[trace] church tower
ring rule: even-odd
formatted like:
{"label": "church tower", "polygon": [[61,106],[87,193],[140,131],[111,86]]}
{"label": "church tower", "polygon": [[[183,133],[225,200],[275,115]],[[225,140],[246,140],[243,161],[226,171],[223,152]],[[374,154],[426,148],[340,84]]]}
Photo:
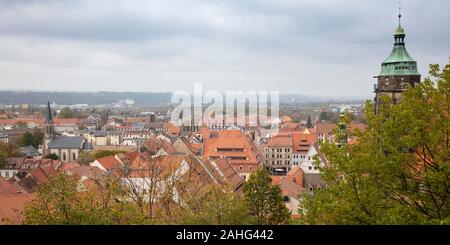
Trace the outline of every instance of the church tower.
{"label": "church tower", "polygon": [[375,106],[375,110],[378,111],[380,100],[380,96],[385,95],[389,96],[392,100],[394,104],[399,103],[402,94],[409,86],[413,86],[419,83],[421,76],[418,71],[417,67],[417,63],[408,53],[405,46],[405,32],[401,25],[401,13],[399,10],[399,23],[394,35],[394,46],[392,51],[388,58],[381,64],[381,71],[379,75],[374,77],[378,80],[374,86],[375,100],[374,98]]}
{"label": "church tower", "polygon": [[45,128],[44,136],[43,149],[43,153],[44,155],[49,154],[48,149],[48,143],[53,139],[55,134],[54,130],[54,126],[52,118],[52,114],[49,101],[48,100],[47,109],[47,114],[45,119],[44,130]]}

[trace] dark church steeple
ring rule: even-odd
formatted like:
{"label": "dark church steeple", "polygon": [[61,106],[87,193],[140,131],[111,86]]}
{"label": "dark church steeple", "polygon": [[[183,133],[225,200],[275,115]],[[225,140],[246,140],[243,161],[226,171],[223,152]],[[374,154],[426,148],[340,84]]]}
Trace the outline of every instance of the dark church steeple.
{"label": "dark church steeple", "polygon": [[52,115],[50,106],[50,102],[48,100],[47,106],[46,121],[44,122],[48,123],[52,123]]}
{"label": "dark church steeple", "polygon": [[387,96],[391,98],[394,103],[398,103],[401,99],[401,95],[409,86],[413,86],[418,83],[420,83],[421,76],[417,69],[417,63],[409,54],[406,49],[405,40],[406,35],[401,22],[402,15],[401,12],[401,8],[399,8],[399,13],[398,17],[399,19],[398,26],[394,34],[394,46],[388,58],[381,64],[381,71],[379,75],[374,77],[378,80],[374,87],[375,97],[375,104],[376,110],[379,106],[380,100],[380,96]]}
{"label": "dark church steeple", "polygon": [[43,150],[44,154],[48,154],[47,149],[48,151],[48,143],[53,139],[55,134],[54,130],[54,126],[53,122],[51,109],[50,107],[50,103],[48,100],[47,106],[47,110],[44,127],[45,129],[43,146]]}

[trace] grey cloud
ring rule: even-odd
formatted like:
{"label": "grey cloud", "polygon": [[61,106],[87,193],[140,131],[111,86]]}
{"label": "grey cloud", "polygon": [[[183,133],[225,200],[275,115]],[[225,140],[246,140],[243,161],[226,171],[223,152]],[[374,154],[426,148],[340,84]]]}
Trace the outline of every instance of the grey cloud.
{"label": "grey cloud", "polygon": [[[371,96],[372,76],[379,72],[380,64],[390,52],[393,41],[392,35],[396,27],[397,1],[391,0],[372,1],[364,0],[219,0],[215,1],[199,0],[148,1],[140,0],[97,0],[93,1],[20,0],[16,1],[0,1],[0,75],[0,88],[40,88],[39,83],[48,89],[66,89],[59,81],[65,81],[79,90],[169,90],[191,87],[193,82],[202,82],[211,87],[222,90],[242,88],[279,89],[283,92],[294,92],[314,94],[339,94]],[[404,1],[404,24],[407,34],[407,46],[412,56],[418,60],[421,72],[426,73],[428,63],[447,62],[450,49],[450,32],[446,31],[446,26],[450,19],[448,12],[450,2],[443,0],[424,1],[418,0]]]}

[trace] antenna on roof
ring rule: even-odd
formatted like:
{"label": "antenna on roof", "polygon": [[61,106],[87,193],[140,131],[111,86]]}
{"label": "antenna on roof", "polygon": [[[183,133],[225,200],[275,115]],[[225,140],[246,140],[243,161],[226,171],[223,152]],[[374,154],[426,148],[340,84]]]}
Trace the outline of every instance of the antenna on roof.
{"label": "antenna on roof", "polygon": [[401,11],[401,0],[399,0],[399,12],[398,16],[399,20],[399,26],[401,23],[401,16],[402,18]]}

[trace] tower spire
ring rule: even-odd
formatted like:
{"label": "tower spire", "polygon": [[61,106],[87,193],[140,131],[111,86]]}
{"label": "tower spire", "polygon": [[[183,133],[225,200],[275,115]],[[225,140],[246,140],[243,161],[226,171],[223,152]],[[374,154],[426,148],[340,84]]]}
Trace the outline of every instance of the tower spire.
{"label": "tower spire", "polygon": [[401,0],[399,2],[399,12],[398,16],[399,20],[399,26],[401,26],[401,16],[402,18],[401,11]]}
{"label": "tower spire", "polygon": [[52,123],[52,115],[50,106],[50,102],[48,100],[47,107],[47,115],[46,120],[48,123]]}

